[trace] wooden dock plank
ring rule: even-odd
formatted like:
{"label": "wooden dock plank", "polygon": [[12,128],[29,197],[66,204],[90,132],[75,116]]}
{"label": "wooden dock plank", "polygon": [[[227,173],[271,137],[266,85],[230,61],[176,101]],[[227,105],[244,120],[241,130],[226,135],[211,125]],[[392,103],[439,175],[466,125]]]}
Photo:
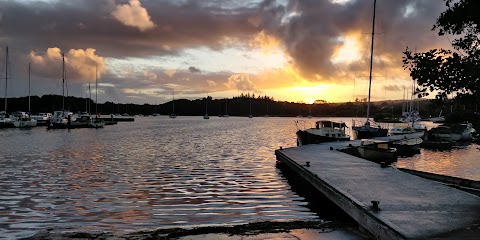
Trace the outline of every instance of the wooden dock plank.
{"label": "wooden dock plank", "polygon": [[[357,142],[336,142],[276,150],[277,159],[283,162],[298,174],[304,178],[345,211],[375,236],[381,239],[403,239],[428,238],[480,223],[480,197],[439,183],[406,173],[392,167],[381,168],[378,164],[334,150],[330,150],[330,146],[335,149],[352,143],[356,146]],[[380,202],[380,211],[374,211],[371,206],[373,200]],[[307,161],[311,162],[310,167],[305,166]]]}

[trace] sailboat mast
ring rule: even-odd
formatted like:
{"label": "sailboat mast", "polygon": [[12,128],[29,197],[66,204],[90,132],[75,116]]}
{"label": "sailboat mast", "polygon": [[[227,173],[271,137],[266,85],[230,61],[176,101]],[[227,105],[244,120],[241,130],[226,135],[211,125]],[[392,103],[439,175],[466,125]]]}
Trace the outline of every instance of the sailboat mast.
{"label": "sailboat mast", "polygon": [[88,114],[92,113],[91,112],[91,86],[89,81],[88,90],[89,94],[88,109]]}
{"label": "sailboat mast", "polygon": [[252,112],[252,100],[250,97],[250,108],[249,106],[250,110],[249,111],[251,112],[249,113],[251,116]]}
{"label": "sailboat mast", "polygon": [[208,114],[208,95],[207,93],[206,102],[206,113],[204,114]]}
{"label": "sailboat mast", "polygon": [[97,108],[98,104],[97,102],[98,98],[97,99],[98,91],[98,81],[97,77],[98,73],[98,65],[96,65],[96,71],[95,75],[96,73],[95,80],[96,80],[95,83],[95,87],[96,93],[95,98],[96,96],[95,103],[96,103],[95,108],[96,112],[96,116],[98,116],[98,106]]}
{"label": "sailboat mast", "polygon": [[29,79],[28,86],[28,101],[29,99],[28,110],[30,113],[31,109],[31,63],[29,63],[28,70],[29,75],[27,76],[29,76],[28,81]]}
{"label": "sailboat mast", "polygon": [[174,107],[174,99],[175,101],[174,96],[174,90],[172,93],[172,113],[174,113],[175,112]]}
{"label": "sailboat mast", "polygon": [[374,38],[375,30],[374,32],[375,26],[375,14],[376,0],[374,0],[373,17],[372,27],[371,46],[371,55],[370,64],[369,83],[368,99],[367,112],[367,122],[369,119],[370,110],[371,92],[372,72],[373,65],[373,61],[374,43]]}
{"label": "sailboat mast", "polygon": [[7,95],[8,83],[7,85],[8,81],[8,60],[9,56],[8,49],[8,45],[6,48],[6,52],[5,69],[5,105],[4,109],[5,107],[5,113],[7,110]]}
{"label": "sailboat mast", "polygon": [[63,95],[62,100],[62,110],[65,110],[65,105],[64,107],[65,101],[65,68],[64,53],[62,53],[62,97]]}

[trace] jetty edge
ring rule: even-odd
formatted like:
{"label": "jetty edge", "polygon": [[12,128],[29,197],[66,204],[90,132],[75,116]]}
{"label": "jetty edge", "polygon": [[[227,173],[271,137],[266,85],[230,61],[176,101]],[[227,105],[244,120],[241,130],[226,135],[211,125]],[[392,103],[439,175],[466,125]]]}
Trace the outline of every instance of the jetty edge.
{"label": "jetty edge", "polygon": [[[382,167],[376,163],[341,152],[336,150],[346,148],[349,144],[359,146],[360,140],[350,141],[322,143],[275,150],[276,159],[282,163],[300,177],[307,181],[318,191],[327,197],[356,221],[363,228],[369,232],[377,239],[417,239],[434,238],[447,235],[452,239],[452,234],[463,229],[478,228],[480,223],[480,197],[476,195],[447,186],[441,183],[416,176],[392,167]],[[377,138],[388,141],[398,140],[398,136]],[[418,134],[409,134],[408,138],[418,137]]]}

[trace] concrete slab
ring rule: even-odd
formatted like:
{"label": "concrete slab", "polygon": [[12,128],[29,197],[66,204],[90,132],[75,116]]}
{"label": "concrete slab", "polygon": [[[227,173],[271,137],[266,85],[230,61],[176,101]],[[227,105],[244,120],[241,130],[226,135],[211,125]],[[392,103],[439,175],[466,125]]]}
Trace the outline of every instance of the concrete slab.
{"label": "concrete slab", "polygon": [[187,236],[178,238],[178,240],[264,240],[268,239],[283,240],[356,240],[367,239],[367,237],[363,235],[351,231],[339,230],[331,231],[327,231],[320,229],[296,229],[288,232],[282,233],[266,233],[251,235],[239,235],[217,234],[208,234]]}
{"label": "concrete slab", "polygon": [[[284,162],[293,170],[312,184],[375,236],[382,239],[423,238],[430,238],[453,231],[474,226],[480,222],[480,197],[442,184],[406,173],[394,168],[381,168],[378,164],[334,150],[330,150],[330,147],[337,148],[351,144],[355,145],[359,142],[352,141],[300,146],[276,151],[277,159]],[[379,201],[380,211],[374,211],[371,201]],[[305,166],[307,161],[311,162],[310,167]]]}

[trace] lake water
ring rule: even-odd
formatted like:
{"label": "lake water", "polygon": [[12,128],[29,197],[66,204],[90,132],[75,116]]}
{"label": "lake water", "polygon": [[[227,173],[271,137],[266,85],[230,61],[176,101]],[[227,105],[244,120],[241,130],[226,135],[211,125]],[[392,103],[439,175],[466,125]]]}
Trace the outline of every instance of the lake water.
{"label": "lake water", "polygon": [[[296,145],[295,118],[243,118],[237,117],[204,119],[200,117],[179,117],[175,119],[161,117],[137,117],[133,123],[121,123],[101,129],[47,130],[43,127],[24,130],[18,129],[0,129],[0,235],[9,238],[27,237],[47,228],[73,228],[80,231],[130,231],[163,227],[178,227],[220,224],[238,224],[262,221],[314,220],[320,217],[309,209],[305,200],[294,192],[275,164],[274,150],[280,147],[292,147]],[[419,155],[399,160],[396,166],[480,180],[480,152],[477,145],[472,144],[449,152],[424,151]],[[351,118],[332,118],[351,124]],[[315,122],[314,118],[307,120],[307,125]]]}

